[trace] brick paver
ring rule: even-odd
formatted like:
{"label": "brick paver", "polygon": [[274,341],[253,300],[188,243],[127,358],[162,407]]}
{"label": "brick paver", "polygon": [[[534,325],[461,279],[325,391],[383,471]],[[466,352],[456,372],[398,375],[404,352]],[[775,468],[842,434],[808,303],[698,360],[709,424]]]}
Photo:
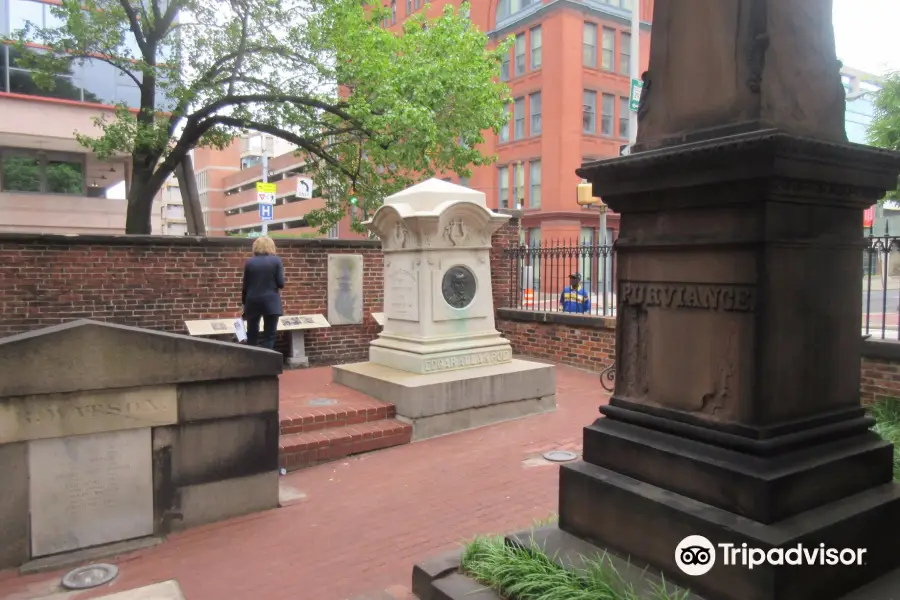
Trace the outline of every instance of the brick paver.
{"label": "brick paver", "polygon": [[[419,442],[291,473],[280,481],[298,499],[279,509],[173,534],[164,544],[116,559],[121,574],[112,586],[67,598],[81,600],[169,579],[178,579],[187,600],[336,600],[409,586],[412,566],[416,561],[452,548],[472,535],[521,529],[557,510],[558,466],[529,460],[552,448],[581,449],[582,427],[596,419],[598,404],[605,401],[596,375],[562,366],[558,367],[558,411]],[[0,599],[19,600],[36,597],[25,590],[47,590],[63,573],[40,574],[23,577],[8,571],[0,573]]]}

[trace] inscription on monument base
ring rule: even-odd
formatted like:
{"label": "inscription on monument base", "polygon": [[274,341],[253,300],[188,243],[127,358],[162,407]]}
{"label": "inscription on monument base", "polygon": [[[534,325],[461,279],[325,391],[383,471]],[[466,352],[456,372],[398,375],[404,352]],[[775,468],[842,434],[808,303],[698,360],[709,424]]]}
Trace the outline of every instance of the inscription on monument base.
{"label": "inscription on monument base", "polygon": [[146,536],[153,533],[153,501],[151,428],[34,441],[29,442],[28,455],[29,471],[32,557],[38,557],[123,540]]}
{"label": "inscription on monument base", "polygon": [[462,368],[484,366],[509,362],[512,360],[512,349],[504,349],[502,350],[494,350],[465,354],[454,356],[430,359],[426,360],[424,364],[424,371],[427,373],[437,372]]}
{"label": "inscription on monument base", "polygon": [[627,306],[654,307],[672,309],[694,309],[731,312],[754,312],[756,304],[756,291],[752,286],[688,283],[663,283],[623,281],[620,285],[620,303]]}
{"label": "inscription on monument base", "polygon": [[7,398],[0,406],[0,443],[22,441],[175,424],[177,420],[177,394],[175,385],[127,389],[67,393]]}
{"label": "inscription on monument base", "polygon": [[388,269],[386,276],[385,305],[385,313],[389,318],[398,320],[419,321],[419,302],[418,275],[416,271],[411,268],[394,267]]}

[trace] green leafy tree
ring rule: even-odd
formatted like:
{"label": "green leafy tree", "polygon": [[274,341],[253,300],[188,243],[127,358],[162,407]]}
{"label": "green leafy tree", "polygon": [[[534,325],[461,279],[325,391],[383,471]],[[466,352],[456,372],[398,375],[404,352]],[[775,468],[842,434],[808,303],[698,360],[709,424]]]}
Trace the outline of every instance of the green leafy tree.
{"label": "green leafy tree", "polygon": [[[900,71],[893,71],[884,77],[882,83],[883,88],[874,95],[874,117],[868,131],[868,141],[874,146],[900,152]],[[895,199],[900,198],[900,192],[893,190],[886,195],[884,199]],[[900,181],[897,186],[900,188]]]}
{"label": "green leafy tree", "polygon": [[78,135],[79,141],[103,158],[125,153],[131,156],[132,180],[128,195],[126,233],[149,234],[152,199],[189,150],[198,146],[225,147],[240,131],[251,130],[272,134],[296,145],[308,161],[308,169],[327,206],[305,217],[324,231],[347,213],[350,192],[359,195],[359,217],[367,218],[384,197],[420,177],[446,170],[468,175],[470,166],[492,161],[479,151],[485,129],[497,131],[507,120],[508,88],[497,81],[501,51],[508,49],[508,40],[497,50],[486,50],[487,38],[448,6],[440,17],[426,24],[420,15],[407,20],[402,37],[380,27],[387,9],[353,0],[65,0],[52,10],[64,23],[58,30],[28,27],[17,35],[17,47],[23,51],[29,38],[52,50],[44,53],[23,53],[19,61],[34,71],[37,84],[49,86],[75,57],[107,62],[132,79],[140,91],[140,107],[135,113],[120,105],[114,114],[96,120],[99,136]]}

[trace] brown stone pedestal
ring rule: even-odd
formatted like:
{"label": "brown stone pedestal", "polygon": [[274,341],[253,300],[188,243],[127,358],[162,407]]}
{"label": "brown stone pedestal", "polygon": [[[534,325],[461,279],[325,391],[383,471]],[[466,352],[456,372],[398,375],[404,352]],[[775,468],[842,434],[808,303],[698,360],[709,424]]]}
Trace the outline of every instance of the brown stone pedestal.
{"label": "brown stone pedestal", "polygon": [[[891,482],[892,447],[868,430],[871,425],[859,403],[862,241],[861,212],[896,183],[900,160],[893,154],[860,146],[819,141],[766,130],[656,150],[587,165],[579,172],[622,218],[618,250],[617,380],[615,393],[602,418],[584,430],[584,461],[561,467],[560,528],[662,570],[670,578],[710,600],[825,600],[837,598],[900,565],[900,489]],[[730,566],[723,564],[723,548],[717,547],[717,563],[707,574],[685,576],[676,564],[676,546],[688,535],[704,535],[713,545],[732,544],[765,550],[797,546],[866,549],[860,566]]]}

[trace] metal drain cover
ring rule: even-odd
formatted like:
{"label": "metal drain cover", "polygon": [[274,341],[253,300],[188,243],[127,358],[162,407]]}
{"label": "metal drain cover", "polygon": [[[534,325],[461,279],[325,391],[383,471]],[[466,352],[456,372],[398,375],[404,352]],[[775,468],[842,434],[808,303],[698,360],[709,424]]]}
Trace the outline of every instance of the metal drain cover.
{"label": "metal drain cover", "polygon": [[337,400],[325,398],[316,398],[308,401],[308,406],[327,406],[337,404]]}
{"label": "metal drain cover", "polygon": [[568,451],[559,450],[555,450],[543,454],[543,458],[549,461],[554,462],[565,462],[570,461],[576,459],[578,455],[572,452]]}
{"label": "metal drain cover", "polygon": [[118,576],[118,570],[116,566],[109,564],[93,564],[76,568],[64,575],[61,581],[62,586],[67,589],[78,590],[94,588],[110,582]]}

